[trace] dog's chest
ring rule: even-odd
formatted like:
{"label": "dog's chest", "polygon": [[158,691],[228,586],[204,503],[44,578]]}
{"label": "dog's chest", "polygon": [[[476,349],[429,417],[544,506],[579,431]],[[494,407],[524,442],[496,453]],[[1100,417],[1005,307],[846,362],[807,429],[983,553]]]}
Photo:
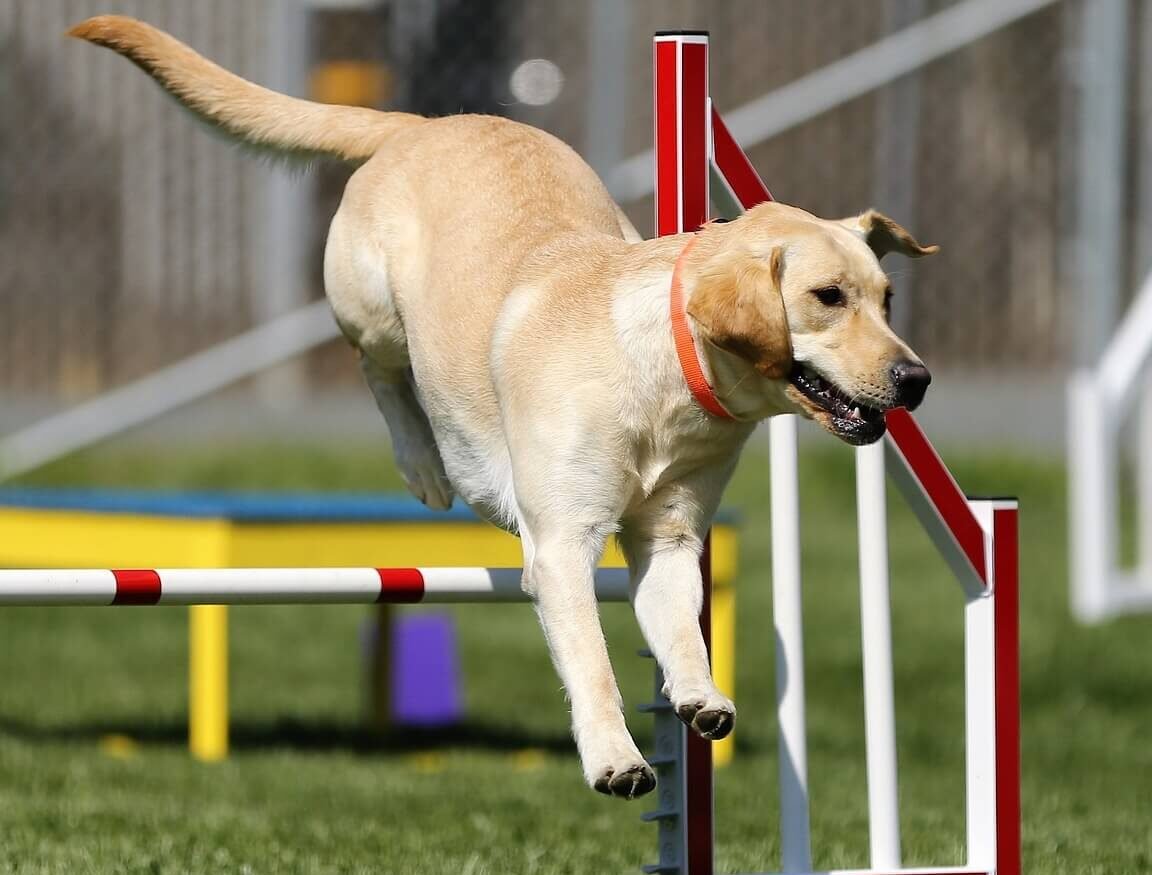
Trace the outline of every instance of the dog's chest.
{"label": "dog's chest", "polygon": [[668,452],[666,448],[643,448],[636,456],[634,467],[638,495],[633,497],[642,500],[650,496],[661,486],[676,477],[676,458]]}
{"label": "dog's chest", "polygon": [[721,467],[737,453],[743,440],[718,431],[709,424],[700,424],[698,417],[694,416],[674,428],[656,429],[637,438],[633,446],[632,465],[636,488],[631,504],[642,502],[665,487],[706,468]]}

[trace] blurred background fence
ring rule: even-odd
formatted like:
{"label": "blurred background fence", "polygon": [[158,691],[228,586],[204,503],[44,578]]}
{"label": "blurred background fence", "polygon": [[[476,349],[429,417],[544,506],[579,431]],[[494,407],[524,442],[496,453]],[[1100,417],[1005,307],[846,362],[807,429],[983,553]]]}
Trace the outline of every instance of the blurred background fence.
{"label": "blurred background fence", "polygon": [[[1152,186],[1134,159],[1149,140],[1152,2],[939,0],[658,2],[466,0],[197,0],[0,0],[0,413],[0,434],[150,373],[321,297],[323,235],[349,169],[327,165],[302,173],[262,163],[221,143],[115,55],[65,39],[67,26],[94,13],[117,11],[144,17],[244,77],[302,96],[433,114],[484,112],[507,115],[550,130],[583,152],[612,187],[642,232],[651,234],[651,199],[634,171],[651,145],[650,35],[661,28],[706,28],[713,34],[712,92],[725,116],[886,37],[950,11],[995,18],[997,7],[1017,7],[1011,21],[908,73],[749,147],[751,157],[778,198],[830,217],[875,205],[945,250],[930,264],[891,263],[899,294],[894,320],[939,375],[940,399],[924,409],[964,431],[958,410],[985,410],[985,427],[1042,442],[1062,426],[1061,376],[1096,344],[1091,325],[1110,325],[1149,258]],[[246,423],[264,408],[302,415],[347,393],[359,416],[373,409],[346,348],[336,340],[241,387]],[[1083,214],[1104,169],[1120,180],[1098,253],[1117,270],[1113,290],[1082,281]],[[1110,104],[1091,88],[1108,70],[1108,34],[1088,28],[1093,6],[1109,7],[1122,29],[1116,65],[1128,86],[1110,122],[1093,103]],[[999,392],[1020,421],[994,403]]]}

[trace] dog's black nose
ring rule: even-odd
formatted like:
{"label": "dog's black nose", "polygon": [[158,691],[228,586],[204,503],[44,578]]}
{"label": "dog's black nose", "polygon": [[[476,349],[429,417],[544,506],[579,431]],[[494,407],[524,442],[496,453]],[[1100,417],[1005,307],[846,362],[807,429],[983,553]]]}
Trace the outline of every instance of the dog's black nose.
{"label": "dog's black nose", "polygon": [[930,372],[922,363],[909,361],[901,361],[892,366],[890,370],[890,378],[896,390],[897,403],[909,410],[915,410],[922,401],[931,380]]}

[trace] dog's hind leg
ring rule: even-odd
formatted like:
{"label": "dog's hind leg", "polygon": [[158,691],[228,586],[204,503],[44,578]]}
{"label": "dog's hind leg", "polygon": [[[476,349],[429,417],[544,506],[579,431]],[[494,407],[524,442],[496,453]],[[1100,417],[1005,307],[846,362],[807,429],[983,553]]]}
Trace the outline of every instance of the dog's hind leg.
{"label": "dog's hind leg", "polygon": [[346,338],[359,352],[361,369],[390,431],[396,462],[410,492],[432,509],[448,509],[454,496],[428,418],[415,391],[403,322],[396,302],[389,270],[389,260],[380,248],[364,244],[373,237],[363,225],[361,203],[365,190],[359,170],[346,189],[344,200],[331,223],[324,260],[325,289],[335,317]]}
{"label": "dog's hind leg", "polygon": [[448,478],[430,425],[413,387],[411,370],[407,368],[388,368],[381,366],[366,354],[362,354],[360,360],[363,373],[389,429],[396,463],[410,492],[430,508],[444,511],[451,506],[454,494]]}

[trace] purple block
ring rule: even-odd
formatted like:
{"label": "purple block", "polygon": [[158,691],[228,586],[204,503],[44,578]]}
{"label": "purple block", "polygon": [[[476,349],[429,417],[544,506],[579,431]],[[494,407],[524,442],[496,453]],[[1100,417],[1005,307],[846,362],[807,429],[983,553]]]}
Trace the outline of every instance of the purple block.
{"label": "purple block", "polygon": [[458,655],[453,620],[448,614],[420,612],[416,614],[402,613],[393,621],[391,664],[392,718],[397,725],[428,727],[446,726],[459,722],[463,713]]}

